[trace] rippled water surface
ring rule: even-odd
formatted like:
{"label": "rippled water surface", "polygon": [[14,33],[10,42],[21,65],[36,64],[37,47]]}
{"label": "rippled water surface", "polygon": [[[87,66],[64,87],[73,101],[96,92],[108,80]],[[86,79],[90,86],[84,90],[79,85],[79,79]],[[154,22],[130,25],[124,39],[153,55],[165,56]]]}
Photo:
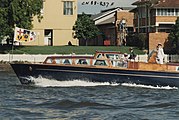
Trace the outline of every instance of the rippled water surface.
{"label": "rippled water surface", "polygon": [[61,82],[54,80],[49,80],[41,78],[38,79],[35,86],[25,86],[20,84],[14,73],[10,72],[0,71],[0,120],[31,120],[38,119],[42,120],[46,119],[51,120],[175,120],[179,119],[179,92],[178,88],[162,87],[164,88],[157,88],[150,86],[146,86],[126,85],[128,84],[121,85],[105,83],[91,83],[85,82],[81,80],[68,81]]}

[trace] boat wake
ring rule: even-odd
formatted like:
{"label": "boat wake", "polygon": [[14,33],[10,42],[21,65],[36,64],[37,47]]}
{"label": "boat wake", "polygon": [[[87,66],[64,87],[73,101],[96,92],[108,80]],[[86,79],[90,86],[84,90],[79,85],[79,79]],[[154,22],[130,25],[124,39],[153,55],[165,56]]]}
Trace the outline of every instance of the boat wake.
{"label": "boat wake", "polygon": [[165,89],[169,90],[174,89],[178,89],[178,87],[162,86],[158,86],[144,85],[132,83],[123,83],[121,84],[122,86],[133,87],[143,88],[154,89]]}
{"label": "boat wake", "polygon": [[155,89],[165,89],[169,90],[174,89],[178,89],[177,87],[163,86],[162,87],[156,86],[158,87],[154,86],[146,85],[131,83],[123,83],[121,84],[117,83],[101,82],[92,82],[80,80],[74,80],[68,81],[70,80],[59,81],[54,79],[50,79],[44,78],[40,76],[37,78],[30,77],[29,79],[36,85],[34,86],[45,87],[70,87],[81,86],[85,87],[96,86],[117,86],[121,85],[119,86],[132,87],[142,88]]}
{"label": "boat wake", "polygon": [[108,82],[102,82],[104,83],[98,82],[91,82],[80,80],[74,80],[70,81],[66,80],[67,81],[63,80],[65,81],[59,81],[52,79],[47,79],[42,77],[34,78],[31,77],[30,79],[34,82],[35,86],[46,87],[68,87],[81,86],[85,86],[83,87],[88,86],[110,86],[108,85],[113,86],[115,86],[120,85],[116,83],[112,84]]}

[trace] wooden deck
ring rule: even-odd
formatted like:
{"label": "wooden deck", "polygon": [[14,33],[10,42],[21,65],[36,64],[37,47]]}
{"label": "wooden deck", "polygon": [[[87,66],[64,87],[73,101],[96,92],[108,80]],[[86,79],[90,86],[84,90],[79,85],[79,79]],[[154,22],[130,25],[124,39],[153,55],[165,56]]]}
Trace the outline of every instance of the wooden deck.
{"label": "wooden deck", "polygon": [[175,72],[173,71],[178,72],[179,72],[179,68],[178,70],[179,66],[176,64],[161,64],[151,63],[137,62],[128,62],[128,68],[131,69],[145,70],[150,71],[170,71]]}

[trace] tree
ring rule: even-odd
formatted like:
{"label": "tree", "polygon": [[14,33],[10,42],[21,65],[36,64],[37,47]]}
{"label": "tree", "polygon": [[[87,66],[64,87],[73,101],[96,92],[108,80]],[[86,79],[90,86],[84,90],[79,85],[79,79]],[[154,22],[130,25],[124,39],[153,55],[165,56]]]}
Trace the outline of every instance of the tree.
{"label": "tree", "polygon": [[134,33],[130,33],[129,35],[128,33],[126,40],[127,46],[134,46],[139,48],[140,49],[145,49],[146,39],[146,34],[144,33],[137,33],[139,34]]}
{"label": "tree", "polygon": [[78,38],[79,40],[83,39],[81,40],[85,40],[86,46],[88,41],[89,40],[96,37],[99,33],[99,29],[96,27],[94,22],[89,16],[84,13],[81,13],[83,14],[79,17],[78,17],[77,21],[76,21],[74,26],[73,27],[74,32],[75,30],[75,34],[74,38]]}
{"label": "tree", "polygon": [[31,29],[33,27],[32,23],[33,17],[37,15],[38,19],[40,20],[42,17],[40,12],[43,6],[43,0],[0,0],[1,4],[0,5],[0,40],[6,36],[9,36],[11,40],[12,39],[13,39],[14,28],[15,26],[20,27],[27,29]]}
{"label": "tree", "polygon": [[179,17],[178,17],[175,24],[171,30],[170,34],[169,34],[168,38],[171,42],[174,50],[175,50],[175,52],[179,54]]}

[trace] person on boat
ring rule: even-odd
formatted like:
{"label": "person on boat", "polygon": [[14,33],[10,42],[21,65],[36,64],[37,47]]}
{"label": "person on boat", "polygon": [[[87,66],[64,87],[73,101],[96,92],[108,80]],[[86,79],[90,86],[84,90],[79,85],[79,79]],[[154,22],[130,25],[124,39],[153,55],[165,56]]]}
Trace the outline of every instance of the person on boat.
{"label": "person on boat", "polygon": [[130,55],[128,59],[132,60],[133,59],[134,61],[136,56],[132,47],[131,49],[130,47],[129,52],[130,50]]}
{"label": "person on boat", "polygon": [[122,58],[122,65],[123,67],[127,67],[128,61],[128,54],[126,53],[124,53],[124,56]]}
{"label": "person on boat", "polygon": [[159,64],[163,64],[164,56],[164,52],[162,46],[162,44],[160,42],[157,47],[157,63]]}

